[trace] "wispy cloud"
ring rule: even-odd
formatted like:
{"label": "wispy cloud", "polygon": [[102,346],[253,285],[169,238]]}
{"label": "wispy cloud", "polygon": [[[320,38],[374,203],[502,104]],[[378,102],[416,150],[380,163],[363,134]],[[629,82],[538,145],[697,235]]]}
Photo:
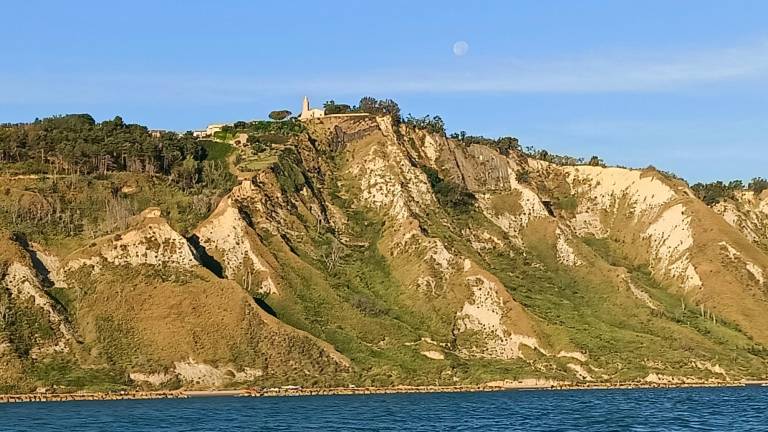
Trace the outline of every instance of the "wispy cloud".
{"label": "wispy cloud", "polygon": [[392,71],[364,76],[360,79],[332,81],[318,80],[317,85],[323,84],[338,89],[354,87],[364,90],[372,88],[400,92],[606,92],[667,90],[698,84],[768,77],[768,42],[763,41],[749,46],[701,51],[669,52],[661,54],[628,53],[594,54],[562,59],[535,59],[481,60],[457,65],[441,65],[433,69],[410,71]]}
{"label": "wispy cloud", "polygon": [[439,64],[409,68],[395,68],[388,70],[366,70],[316,71],[308,76],[290,73],[284,70],[253,75],[191,73],[135,73],[105,72],[95,75],[76,75],[52,72],[16,75],[11,71],[0,72],[0,103],[32,103],[40,101],[100,103],[117,100],[146,101],[246,102],[265,94],[277,95],[308,92],[344,95],[348,94],[443,93],[481,92],[512,93],[573,93],[666,91],[704,84],[768,78],[768,40],[744,46],[714,49],[656,53],[627,52],[594,54],[551,59],[529,58],[487,59],[466,57]]}

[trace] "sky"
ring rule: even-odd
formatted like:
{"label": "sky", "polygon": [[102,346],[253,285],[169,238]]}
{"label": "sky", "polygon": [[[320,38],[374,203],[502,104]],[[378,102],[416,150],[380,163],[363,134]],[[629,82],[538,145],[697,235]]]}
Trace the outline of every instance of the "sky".
{"label": "sky", "polygon": [[598,155],[608,163],[634,167],[652,166],[677,173],[692,182],[768,177],[768,2],[763,0],[691,0],[403,1],[204,1],[136,0],[128,2],[29,0],[4,3],[0,31],[0,122],[21,122],[56,114],[89,112],[100,121],[120,115],[126,120],[159,129],[186,130],[203,128],[206,124],[263,118],[274,109],[298,111],[304,94],[318,107],[326,100],[355,104],[362,96],[395,99],[404,114],[442,116],[449,132],[463,130],[474,135],[518,137],[522,145],[580,157]]}

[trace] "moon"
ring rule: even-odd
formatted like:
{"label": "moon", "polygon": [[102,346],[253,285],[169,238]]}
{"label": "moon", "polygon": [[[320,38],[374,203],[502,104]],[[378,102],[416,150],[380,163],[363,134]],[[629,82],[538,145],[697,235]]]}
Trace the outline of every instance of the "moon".
{"label": "moon", "polygon": [[469,45],[467,42],[463,41],[458,41],[453,44],[453,48],[452,48],[454,55],[460,57],[466,55],[469,50]]}

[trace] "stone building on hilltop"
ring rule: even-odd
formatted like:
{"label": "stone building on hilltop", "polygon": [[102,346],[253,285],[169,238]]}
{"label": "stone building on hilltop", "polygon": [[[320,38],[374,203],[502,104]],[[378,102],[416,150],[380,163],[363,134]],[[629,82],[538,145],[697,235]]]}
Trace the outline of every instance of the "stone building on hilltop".
{"label": "stone building on hilltop", "polygon": [[320,118],[325,116],[325,110],[316,108],[310,108],[308,98],[305,96],[302,103],[302,109],[299,117],[301,121],[304,120],[316,118]]}

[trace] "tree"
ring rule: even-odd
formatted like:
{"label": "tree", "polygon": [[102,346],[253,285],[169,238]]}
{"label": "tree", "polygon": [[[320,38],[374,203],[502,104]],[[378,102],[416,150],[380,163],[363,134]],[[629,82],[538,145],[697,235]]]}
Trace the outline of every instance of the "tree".
{"label": "tree", "polygon": [[761,194],[764,190],[768,189],[768,180],[764,178],[760,177],[756,177],[751,180],[747,188],[752,191],[757,195]]}
{"label": "tree", "polygon": [[444,122],[441,117],[437,115],[433,117],[429,115],[419,118],[413,116],[410,114],[404,119],[404,123],[418,129],[423,129],[428,132],[443,135],[445,135],[445,127]]}
{"label": "tree", "polygon": [[269,113],[269,118],[276,121],[280,121],[285,119],[289,117],[292,114],[291,111],[285,110],[276,110],[278,111],[273,111]]}
{"label": "tree", "polygon": [[326,114],[344,114],[349,113],[353,110],[351,106],[347,104],[338,104],[333,100],[329,100],[331,101],[326,101],[323,105]]}
{"label": "tree", "polygon": [[172,172],[172,176],[176,181],[179,186],[183,189],[189,189],[198,181],[199,173],[199,166],[192,158],[188,158],[174,168]]}
{"label": "tree", "polygon": [[590,166],[604,166],[604,162],[597,156],[592,156],[589,161],[588,164]]}
{"label": "tree", "polygon": [[395,124],[399,124],[401,120],[400,109],[397,103],[390,99],[378,100],[369,96],[367,96],[360,99],[358,107],[356,107],[355,111],[363,112],[375,115],[386,115],[390,116]]}
{"label": "tree", "polygon": [[720,181],[709,183],[697,183],[690,187],[696,196],[709,206],[714,205],[727,198],[732,199],[734,198],[734,192],[742,189],[743,185],[741,181],[736,180],[725,184],[724,182]]}
{"label": "tree", "polygon": [[103,175],[111,171],[126,171],[137,172],[170,174],[173,167],[189,156],[196,161],[205,159],[205,153],[197,140],[190,135],[179,135],[167,132],[152,136],[145,126],[125,123],[120,116],[97,124],[89,114],[73,114],[36,120],[32,123],[0,126],[0,162],[32,162],[36,172],[71,173],[99,173]]}

